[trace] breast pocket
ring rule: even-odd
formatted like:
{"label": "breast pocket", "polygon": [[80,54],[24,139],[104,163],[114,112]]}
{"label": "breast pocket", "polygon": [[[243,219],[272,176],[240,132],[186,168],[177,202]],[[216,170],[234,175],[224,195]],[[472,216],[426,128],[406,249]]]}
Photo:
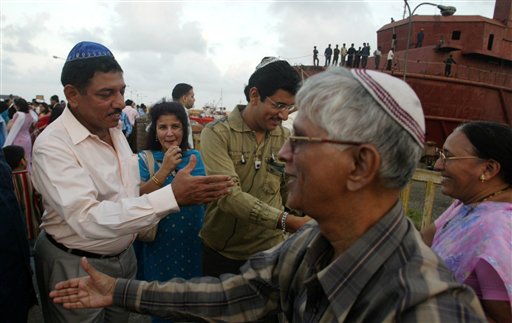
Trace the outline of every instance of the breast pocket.
{"label": "breast pocket", "polygon": [[281,184],[284,174],[284,164],[273,160],[268,160],[266,167],[266,175],[265,182],[263,188],[266,194],[278,194],[280,190]]}
{"label": "breast pocket", "polygon": [[229,154],[235,168],[237,168],[243,166],[245,163],[242,161],[246,158],[241,157],[243,156],[242,152],[238,151],[230,151]]}

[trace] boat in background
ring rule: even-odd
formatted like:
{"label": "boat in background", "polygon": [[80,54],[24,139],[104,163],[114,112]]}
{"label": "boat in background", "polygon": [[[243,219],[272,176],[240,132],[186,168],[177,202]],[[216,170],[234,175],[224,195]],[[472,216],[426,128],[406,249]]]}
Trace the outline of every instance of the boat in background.
{"label": "boat in background", "polygon": [[[411,20],[411,35],[408,50],[406,81],[416,92],[423,106],[426,122],[427,156],[432,150],[428,147],[440,146],[458,124],[472,120],[488,120],[512,125],[512,0],[496,0],[493,19],[475,15],[446,16],[436,15],[412,15]],[[395,54],[392,69],[382,71],[404,79],[405,56],[409,26],[409,18],[401,20],[394,21],[381,27],[377,32],[377,46],[381,47],[382,55],[380,68],[385,70],[387,53],[394,44]],[[297,66],[297,70],[305,78],[325,69],[317,66]],[[445,61],[451,54],[456,63],[452,65],[451,76],[444,76]],[[422,46],[416,48],[416,36],[423,29],[424,36]],[[369,58],[368,69],[374,69],[374,58]]]}
{"label": "boat in background", "polygon": [[[438,145],[442,145],[446,138],[458,124],[471,120],[488,120],[512,125],[512,0],[496,0],[493,19],[480,16],[445,16],[437,15],[431,16],[415,15],[411,17],[411,38],[408,53],[406,80],[419,96],[424,110],[427,130],[426,139]],[[396,39],[395,61],[391,72],[398,77],[403,77],[405,63],[404,59],[407,43],[407,34],[409,27],[409,18],[383,25],[377,32],[377,45],[382,47],[383,59],[392,46],[393,37]],[[444,75],[445,61],[451,54],[456,63],[452,65],[450,77]],[[416,36],[421,30],[424,34],[423,45],[416,49]]]}

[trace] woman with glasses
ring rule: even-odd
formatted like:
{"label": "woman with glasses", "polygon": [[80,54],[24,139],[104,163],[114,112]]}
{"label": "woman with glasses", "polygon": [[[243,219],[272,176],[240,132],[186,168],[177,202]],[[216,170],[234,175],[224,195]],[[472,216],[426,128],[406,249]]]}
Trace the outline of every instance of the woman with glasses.
{"label": "woman with glasses", "polygon": [[[136,241],[135,246],[138,263],[137,278],[152,281],[166,281],[176,277],[181,277],[186,279],[202,275],[201,241],[198,234],[203,222],[205,209],[204,205],[193,205],[189,206],[180,206],[180,212],[169,214],[159,222],[158,226],[144,233],[146,241]],[[191,175],[196,176],[205,175],[205,169],[199,151],[188,148],[188,118],[182,104],[175,102],[163,102],[155,105],[150,112],[151,124],[148,131],[146,150],[139,152],[139,167],[141,179],[140,194],[146,194],[172,182],[177,172],[188,164],[192,155],[196,156],[197,164]],[[154,316],[151,322],[169,322]]]}
{"label": "woman with glasses", "polygon": [[490,321],[505,322],[512,322],[511,304],[512,300],[512,132],[511,126],[488,122],[478,121],[461,125],[448,137],[442,150],[438,151],[439,157],[434,166],[443,175],[442,193],[455,199],[452,205],[437,219],[433,225],[422,232],[424,241],[440,256],[454,273],[458,280],[470,286],[475,290]]}

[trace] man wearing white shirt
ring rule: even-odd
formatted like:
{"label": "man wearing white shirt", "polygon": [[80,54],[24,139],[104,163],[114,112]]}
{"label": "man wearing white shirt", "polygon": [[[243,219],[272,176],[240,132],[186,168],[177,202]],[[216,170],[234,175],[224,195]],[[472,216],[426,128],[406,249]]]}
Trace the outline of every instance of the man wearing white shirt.
{"label": "man wearing white shirt", "polygon": [[124,92],[126,87],[123,77],[123,71],[109,50],[103,45],[90,42],[79,42],[70,52],[62,71],[61,79],[68,104],[61,117],[47,127],[35,142],[33,156],[33,181],[36,188],[43,196],[45,211],[42,222],[42,231],[35,245],[36,272],[45,322],[126,322],[129,314],[118,308],[68,311],[48,300],[48,293],[57,281],[80,276],[79,262],[81,257],[85,256],[115,277],[134,278],[136,270],[135,256],[131,245],[138,232],[153,225],[170,212],[179,210],[179,205],[205,203],[227,194],[232,183],[227,176],[191,177],[190,170],[195,166],[195,159],[184,169],[177,174],[173,183],[149,194],[139,196],[139,176],[137,156],[133,154],[118,124],[124,104]]}
{"label": "man wearing white shirt", "polygon": [[136,119],[139,115],[138,111],[134,108],[135,104],[132,100],[129,99],[125,101],[125,108],[122,110],[126,113],[131,124],[133,126],[135,125],[135,121]]}
{"label": "man wearing white shirt", "polygon": [[190,120],[189,114],[188,110],[193,108],[195,100],[195,96],[193,88],[191,85],[184,83],[178,83],[173,89],[172,93],[172,97],[173,101],[178,102],[185,108],[185,112],[187,113],[187,117],[189,117],[188,142],[191,149],[195,148],[194,147],[193,135]]}
{"label": "man wearing white shirt", "polygon": [[[132,129],[135,129],[135,122],[137,117],[139,117],[139,114],[135,107],[135,103],[131,100],[129,99],[125,101],[125,106],[123,110],[123,111],[127,116],[130,123],[132,127]],[[137,152],[136,133],[135,131],[131,131],[128,137],[127,138],[129,144],[133,152],[135,153]]]}
{"label": "man wearing white shirt", "polygon": [[347,53],[348,49],[347,51],[346,45],[344,42],[342,46],[340,49],[340,53],[341,59],[340,66],[345,66]]}
{"label": "man wearing white shirt", "polygon": [[387,63],[386,70],[387,70],[391,71],[392,69],[393,61],[394,57],[394,53],[392,48],[391,48],[388,53],[387,56]]}

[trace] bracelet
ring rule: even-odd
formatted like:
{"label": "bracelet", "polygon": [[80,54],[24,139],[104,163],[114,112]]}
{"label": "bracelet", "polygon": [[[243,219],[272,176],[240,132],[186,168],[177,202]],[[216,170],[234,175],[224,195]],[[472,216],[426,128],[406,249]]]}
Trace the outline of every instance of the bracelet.
{"label": "bracelet", "polygon": [[151,179],[154,183],[160,187],[164,186],[163,185],[156,177],[154,174],[151,178]]}
{"label": "bracelet", "polygon": [[282,213],[281,220],[281,228],[283,233],[284,233],[288,232],[286,230],[286,220],[289,214],[289,213],[285,211],[285,212]]}

